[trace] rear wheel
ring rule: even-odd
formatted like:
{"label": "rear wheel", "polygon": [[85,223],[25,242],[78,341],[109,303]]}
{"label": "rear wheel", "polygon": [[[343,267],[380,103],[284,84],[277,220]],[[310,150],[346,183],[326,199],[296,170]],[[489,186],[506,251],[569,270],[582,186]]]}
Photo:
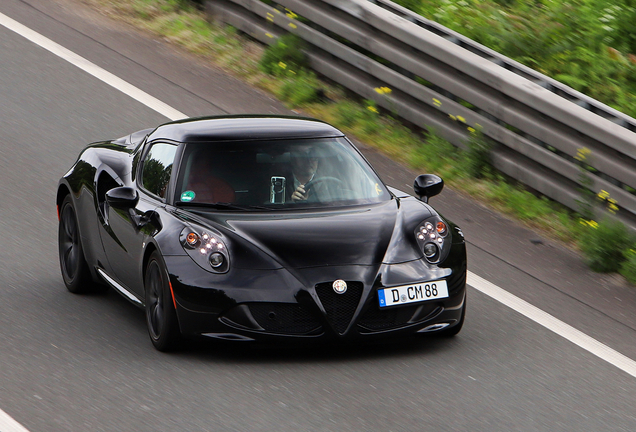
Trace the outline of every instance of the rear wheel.
{"label": "rear wheel", "polygon": [[76,215],[71,196],[67,195],[63,201],[60,211],[60,218],[58,232],[59,259],[64,282],[68,290],[73,293],[81,293],[89,291],[91,287],[91,277],[89,269],[85,259],[80,237],[79,228]]}
{"label": "rear wheel", "polygon": [[166,267],[160,254],[156,251],[153,251],[149,259],[146,268],[145,279],[144,283],[145,287],[145,308],[147,325],[151,341],[157,350],[162,351],[169,351],[179,347],[181,340],[181,336],[178,324],[175,308],[170,290],[168,275]]}

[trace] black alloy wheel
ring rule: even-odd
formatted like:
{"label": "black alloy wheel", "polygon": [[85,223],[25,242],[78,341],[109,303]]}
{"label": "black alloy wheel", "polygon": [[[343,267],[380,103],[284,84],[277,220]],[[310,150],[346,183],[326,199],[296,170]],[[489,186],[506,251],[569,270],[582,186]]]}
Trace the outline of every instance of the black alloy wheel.
{"label": "black alloy wheel", "polygon": [[88,291],[90,287],[91,277],[89,269],[84,256],[77,219],[71,196],[67,195],[63,201],[60,212],[60,218],[58,232],[58,237],[59,257],[62,275],[66,286],[69,291],[73,293],[82,293]]}
{"label": "black alloy wheel", "polygon": [[169,351],[179,347],[181,340],[181,336],[178,324],[175,307],[170,290],[167,270],[165,265],[161,256],[157,251],[153,251],[148,261],[146,268],[144,284],[145,288],[145,304],[146,318],[150,339],[157,350],[162,351]]}

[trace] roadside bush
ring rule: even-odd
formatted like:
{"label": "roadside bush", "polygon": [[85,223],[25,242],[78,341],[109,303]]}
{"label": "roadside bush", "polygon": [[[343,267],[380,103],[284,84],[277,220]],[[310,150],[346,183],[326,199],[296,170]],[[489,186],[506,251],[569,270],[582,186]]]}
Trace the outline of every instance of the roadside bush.
{"label": "roadside bush", "polygon": [[625,260],[622,264],[619,271],[621,275],[623,275],[632,285],[636,285],[636,244],[629,249],[625,251]]}
{"label": "roadside bush", "polygon": [[351,127],[355,125],[362,114],[360,105],[348,100],[338,102],[335,106],[335,111],[337,115],[339,124],[345,127]]}
{"label": "roadside bush", "polygon": [[294,73],[293,71],[292,76],[288,76],[276,93],[279,98],[295,107],[302,105],[320,101],[321,89],[320,91],[321,86],[320,82],[313,73],[304,72]]}
{"label": "roadside bush", "polygon": [[624,253],[634,242],[634,238],[625,225],[618,221],[612,220],[608,218],[604,218],[598,223],[591,221],[582,221],[586,226],[581,233],[579,240],[579,246],[584,256],[585,261],[593,271],[606,273],[619,271],[625,258]]}
{"label": "roadside bush", "polygon": [[474,178],[481,178],[488,174],[491,170],[491,154],[493,146],[493,142],[489,140],[478,130],[473,130],[467,143],[467,148],[464,153],[464,161],[468,174]]}
{"label": "roadside bush", "polygon": [[305,54],[302,50],[303,46],[303,41],[297,36],[290,33],[281,37],[272,45],[267,48],[264,53],[259,64],[260,69],[264,72],[272,75],[276,75],[282,73],[286,73],[290,70],[298,72],[307,68],[308,61]]}

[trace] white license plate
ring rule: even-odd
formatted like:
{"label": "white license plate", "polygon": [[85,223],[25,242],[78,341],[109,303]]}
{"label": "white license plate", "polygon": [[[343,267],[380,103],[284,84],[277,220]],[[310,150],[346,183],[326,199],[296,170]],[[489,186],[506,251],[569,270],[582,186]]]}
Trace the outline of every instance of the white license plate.
{"label": "white license plate", "polygon": [[418,284],[414,284],[382,289],[378,291],[379,299],[379,304],[380,308],[419,302],[436,299],[440,299],[449,297],[446,280],[439,280]]}

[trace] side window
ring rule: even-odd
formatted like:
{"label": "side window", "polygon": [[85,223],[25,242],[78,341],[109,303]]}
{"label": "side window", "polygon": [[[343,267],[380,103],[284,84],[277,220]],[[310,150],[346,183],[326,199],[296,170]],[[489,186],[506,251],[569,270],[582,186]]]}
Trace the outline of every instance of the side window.
{"label": "side window", "polygon": [[161,143],[153,145],[144,159],[141,178],[144,189],[162,198],[166,197],[166,191],[170,178],[177,147],[176,145]]}

